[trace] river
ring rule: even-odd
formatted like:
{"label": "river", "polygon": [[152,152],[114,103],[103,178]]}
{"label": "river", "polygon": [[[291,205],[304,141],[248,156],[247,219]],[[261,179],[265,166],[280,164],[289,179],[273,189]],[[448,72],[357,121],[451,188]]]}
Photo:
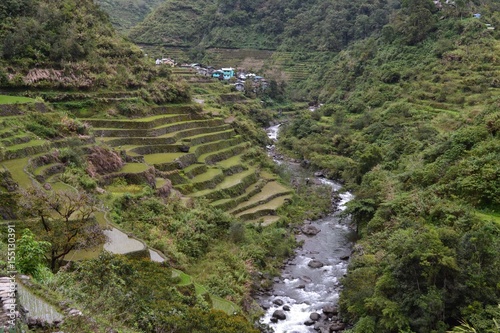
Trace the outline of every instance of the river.
{"label": "river", "polygon": [[[352,248],[355,233],[349,226],[349,219],[340,219],[340,214],[345,208],[345,204],[353,198],[352,194],[348,192],[340,193],[341,200],[326,217],[310,222],[310,225],[315,227],[321,231],[313,236],[302,235],[297,236],[298,241],[303,241],[303,245],[295,251],[295,255],[285,267],[279,280],[274,283],[271,291],[259,297],[258,301],[267,311],[261,319],[261,323],[267,324],[277,333],[302,333],[315,332],[314,323],[309,322],[310,326],[303,324],[310,319],[310,314],[315,312],[325,317],[322,309],[326,306],[331,306],[337,304],[341,287],[340,280],[347,272],[348,261]],[[315,177],[311,172],[299,166],[282,161],[276,161],[282,165],[286,165],[294,178]],[[317,178],[313,183],[320,182],[331,187],[333,191],[339,191],[342,187],[338,183],[322,178]],[[273,322],[273,314],[277,310],[285,310],[286,319]],[[267,129],[268,135],[272,140],[277,140],[279,125]],[[327,323],[317,321],[316,330],[328,330]],[[319,268],[311,268],[308,264],[313,260],[319,261],[323,266]],[[267,147],[271,152],[274,147]]]}

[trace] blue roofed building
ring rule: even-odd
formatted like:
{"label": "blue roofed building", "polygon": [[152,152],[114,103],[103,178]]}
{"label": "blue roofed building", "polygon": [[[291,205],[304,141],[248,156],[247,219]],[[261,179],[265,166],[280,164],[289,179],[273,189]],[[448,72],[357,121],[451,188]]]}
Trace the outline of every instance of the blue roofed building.
{"label": "blue roofed building", "polygon": [[224,72],[220,70],[217,70],[212,73],[212,77],[220,79],[224,78]]}
{"label": "blue roofed building", "polygon": [[222,68],[223,76],[225,80],[229,80],[230,78],[235,76],[235,72],[234,68],[230,67],[231,68]]}

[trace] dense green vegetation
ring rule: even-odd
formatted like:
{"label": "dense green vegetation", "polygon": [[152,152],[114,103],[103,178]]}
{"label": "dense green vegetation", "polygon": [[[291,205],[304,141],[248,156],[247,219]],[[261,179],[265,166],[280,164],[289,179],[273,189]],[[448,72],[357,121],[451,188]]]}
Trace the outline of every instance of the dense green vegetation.
{"label": "dense green vegetation", "polygon": [[91,1],[75,1],[53,2],[33,0],[9,1],[3,2],[0,17],[2,24],[0,32],[0,36],[2,43],[2,57],[6,59],[30,59],[32,63],[38,63],[46,61],[77,61],[93,56],[100,51],[102,56],[107,52],[116,56],[128,56],[137,55],[137,50],[126,44],[116,42],[113,29],[106,19],[106,15]]}
{"label": "dense green vegetation", "polygon": [[109,14],[111,23],[120,32],[125,33],[132,27],[143,21],[146,16],[155,8],[161,4],[164,0],[98,0],[97,3],[103,10]]}
{"label": "dense green vegetation", "polygon": [[[246,318],[213,311],[214,302],[236,302],[247,316],[258,314],[250,296],[252,289],[268,283],[295,246],[292,228],[306,218],[318,217],[329,204],[328,194],[298,186],[297,195],[289,195],[271,172],[278,173],[259,147],[268,143],[259,127],[275,117],[263,104],[281,111],[290,109],[285,97],[324,103],[318,110],[298,112],[283,131],[280,149],[345,182],[357,195],[347,209],[360,236],[340,300],[341,316],[354,325],[353,332],[498,332],[500,293],[500,181],[500,82],[499,37],[500,9],[495,1],[457,1],[455,6],[437,7],[427,0],[389,1],[256,1],[168,0],[153,10],[158,1],[99,1],[123,32],[153,12],[129,33],[136,42],[193,47],[187,53],[198,59],[205,57],[204,47],[243,47],[284,50],[268,63],[297,68],[301,81],[287,86],[273,82],[269,92],[247,92],[248,99],[220,83],[199,83],[188,70],[179,72],[192,82],[190,86],[164,66],[153,66],[140,49],[117,36],[106,16],[93,1],[5,0],[0,5],[0,85],[3,90],[52,102],[42,114],[32,105],[7,108],[0,121],[2,169],[0,173],[0,213],[4,219],[24,218],[19,227],[19,271],[32,275],[52,300],[69,300],[86,315],[66,320],[62,329],[68,332],[98,332],[112,328],[127,332],[254,332]],[[106,208],[113,223],[166,255],[165,264],[110,255],[69,265],[58,271],[69,251],[88,247],[103,236],[96,222],[107,224],[104,212]],[[251,206],[261,198],[252,194],[260,189],[275,190],[288,205],[278,210],[279,220],[258,219],[244,223],[235,217],[244,208],[252,219]],[[244,189],[231,173],[263,178]],[[2,232],[0,269],[6,270],[6,236]],[[188,101],[191,95],[204,102],[203,110],[190,104],[167,104]],[[36,190],[29,187],[34,179],[47,186]],[[185,157],[188,144],[196,149],[196,154]],[[206,130],[217,121],[219,132]],[[14,100],[0,96],[0,105]],[[475,11],[482,14],[480,19],[470,18]],[[198,122],[208,124],[203,128],[192,125]]]}
{"label": "dense green vegetation", "polygon": [[130,31],[130,36],[135,42],[197,47],[253,48],[262,49],[305,50],[323,50],[338,51],[354,40],[366,37],[386,24],[391,10],[398,7],[399,3],[395,1],[375,1],[368,3],[361,1],[284,1],[274,0],[244,1],[225,1],[203,0],[187,1],[168,0],[151,13],[144,21]]}
{"label": "dense green vegetation", "polygon": [[8,104],[27,103],[34,103],[35,101],[34,99],[23,97],[16,96],[12,96],[0,95],[0,104]]}
{"label": "dense green vegetation", "polygon": [[[106,15],[91,1],[11,0],[0,4],[0,86],[5,93],[29,96],[46,103],[6,106],[1,109],[0,126],[0,215],[16,225],[18,244],[17,270],[32,275],[38,295],[58,307],[59,302],[69,303],[83,311],[84,315],[66,320],[62,328],[66,332],[102,332],[112,328],[125,332],[255,332],[248,318],[260,313],[250,297],[252,289],[269,282],[295,245],[290,225],[320,212],[330,204],[328,195],[309,196],[311,202],[291,197],[289,188],[281,192],[291,203],[281,212],[281,222],[268,228],[256,223],[246,223],[200,199],[187,197],[172,187],[172,182],[193,179],[194,185],[179,186],[188,194],[196,190],[195,186],[212,186],[225,177],[242,171],[251,176],[243,183],[233,176],[234,188],[222,189],[215,194],[224,199],[231,193],[252,198],[264,185],[256,176],[271,165],[260,147],[247,150],[250,141],[266,145],[265,133],[249,119],[249,114],[258,119],[257,110],[263,110],[259,100],[241,106],[223,105],[221,97],[214,95],[207,112],[235,117],[233,125],[225,124],[223,118],[202,114],[201,108],[186,102],[190,97],[189,85],[166,67],[154,65],[139,48],[125,41],[114,32]],[[107,144],[98,131],[121,131],[123,126],[144,134],[147,138],[130,136],[138,142],[151,140],[145,148],[139,145],[125,149],[143,149],[145,156],[157,148],[159,161],[173,151],[179,156],[186,145],[200,146],[198,156],[222,163],[208,169],[203,160],[185,160],[197,164],[183,175],[173,175],[136,160],[138,155]],[[166,264],[162,265],[141,259],[147,257],[147,248],[132,254],[136,259],[110,255],[67,265],[67,259],[93,257],[102,249],[103,229],[109,229],[111,222],[165,253]],[[206,93],[218,92],[237,102],[244,97],[218,83],[202,90]],[[0,246],[0,273],[7,274],[7,234],[2,232]],[[22,97],[2,97],[2,102],[21,101]],[[160,137],[156,132],[162,125],[166,133],[172,137]],[[252,167],[247,170],[240,159],[252,161]],[[269,175],[267,181],[277,182],[277,175]],[[218,132],[212,131],[211,124],[219,124]],[[173,146],[174,137],[185,141]],[[203,179],[216,173],[217,179]],[[245,186],[254,185],[247,194]],[[280,205],[270,211],[275,214]]]}
{"label": "dense green vegetation", "polygon": [[[332,177],[344,180],[355,192],[356,198],[348,208],[360,236],[340,300],[343,317],[355,324],[352,332],[444,332],[454,326],[456,331],[498,332],[498,326],[500,295],[499,283],[500,269],[500,227],[497,216],[500,208],[500,144],[499,129],[500,91],[497,83],[500,65],[496,56],[500,45],[498,32],[488,29],[486,24],[497,25],[500,18],[494,5],[481,7],[482,19],[461,19],[460,7],[446,8],[436,13],[425,11],[424,17],[412,10],[427,2],[406,2],[379,36],[357,43],[340,53],[319,72],[300,84],[311,98],[328,102],[314,113],[305,111],[287,126],[281,141],[282,149],[310,161],[317,168],[326,170]],[[423,27],[412,21],[425,18]]]}
{"label": "dense green vegetation", "polygon": [[[242,316],[230,316],[223,312],[210,309],[210,305],[201,297],[197,297],[193,286],[189,285],[184,288],[177,287],[179,278],[173,276],[170,268],[146,261],[129,260],[122,256],[103,255],[98,258],[90,261],[78,263],[76,269],[71,272],[59,274],[47,287],[56,290],[85,306],[89,313],[100,321],[112,318],[111,327],[126,332],[233,332],[255,332],[247,320]],[[65,321],[63,329],[74,332],[92,332],[99,329],[99,323],[83,317]]]}
{"label": "dense green vegetation", "polygon": [[[140,90],[136,94],[148,102],[184,101],[188,93],[185,85],[169,80],[170,73],[169,69],[153,67],[139,48],[116,34],[108,20],[108,16],[92,1],[70,1],[10,0],[0,4],[0,84],[4,90],[24,88],[79,90],[102,90],[114,91]],[[64,95],[58,99],[70,99]]]}

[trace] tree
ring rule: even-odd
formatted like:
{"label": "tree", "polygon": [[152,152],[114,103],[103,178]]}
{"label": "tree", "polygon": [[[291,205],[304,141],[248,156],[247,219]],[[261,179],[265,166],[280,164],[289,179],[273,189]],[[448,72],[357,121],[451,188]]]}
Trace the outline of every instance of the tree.
{"label": "tree", "polygon": [[400,20],[397,25],[397,29],[404,37],[406,42],[410,45],[414,45],[424,40],[430,31],[432,31],[435,27],[436,20],[432,13],[437,9],[430,0],[407,0],[402,2],[402,8],[398,18]]}
{"label": "tree", "polygon": [[17,243],[18,247],[16,265],[17,269],[22,273],[32,275],[35,279],[39,279],[43,273],[47,268],[44,263],[45,259],[45,255],[52,245],[48,242],[44,241],[36,241],[35,236],[32,231],[28,229],[24,229],[20,238]]}
{"label": "tree", "polygon": [[47,258],[50,262],[51,269],[55,271],[60,267],[66,255],[72,250],[93,248],[104,241],[104,236],[101,229],[92,214],[97,210],[97,201],[86,192],[67,191],[63,190],[46,191],[39,187],[32,187],[25,190],[20,190],[21,198],[19,202],[21,213],[25,217],[29,227],[42,240],[51,244]]}

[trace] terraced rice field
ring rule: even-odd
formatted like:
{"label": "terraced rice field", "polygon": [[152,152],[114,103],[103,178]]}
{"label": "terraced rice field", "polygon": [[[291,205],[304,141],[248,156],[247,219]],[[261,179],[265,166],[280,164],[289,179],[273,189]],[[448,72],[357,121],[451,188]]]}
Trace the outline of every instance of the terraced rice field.
{"label": "terraced rice field", "polygon": [[37,102],[33,99],[25,97],[16,96],[0,95],[0,104],[17,104],[30,103],[34,103]]}
{"label": "terraced rice field", "polygon": [[[162,186],[168,178],[180,192],[189,197],[203,197],[212,202],[215,206],[228,211],[242,218],[251,220],[255,216],[275,216],[276,212],[290,192],[267,176],[259,174],[255,167],[243,161],[242,155],[251,144],[242,139],[224,119],[206,114],[195,104],[178,104],[158,107],[151,110],[153,115],[136,119],[80,118],[90,124],[97,143],[110,146],[128,157],[129,163],[125,163],[122,169],[108,176],[112,179],[136,174],[136,186],[140,181],[142,176],[153,171],[157,186]],[[35,166],[27,170],[30,161],[50,153],[53,145],[50,141],[34,138],[31,134],[5,128],[1,128],[0,137],[3,151],[0,157],[1,165],[10,171],[14,180],[21,186],[29,186],[35,179],[51,183],[52,187],[65,188],[64,184],[59,182],[57,173],[64,171],[64,165],[50,159],[44,164]]]}
{"label": "terraced rice field", "polygon": [[[143,159],[141,163],[127,163],[118,173],[143,173],[150,167],[154,167],[156,172],[156,184],[162,183],[162,179],[170,179],[176,189],[186,196],[207,199],[219,207],[237,214],[243,218],[257,216],[276,216],[276,210],[283,205],[290,194],[290,190],[270,179],[269,174],[262,178],[254,167],[243,162],[242,155],[250,145],[237,135],[233,129],[220,118],[207,115],[202,111],[194,112],[195,106],[187,104],[174,107],[156,108],[154,116],[135,119],[114,120],[93,118],[84,120],[93,125],[97,141],[123,151],[133,159]],[[243,213],[251,208],[251,212]]]}
{"label": "terraced rice field", "polygon": [[[111,196],[140,192],[146,184],[157,188],[172,183],[175,190],[182,195],[182,199],[203,198],[216,207],[226,211],[244,220],[274,222],[278,220],[277,210],[291,197],[291,191],[276,181],[274,175],[261,171],[242,157],[251,144],[235,133],[233,128],[221,118],[207,114],[193,104],[157,107],[151,116],[135,119],[81,118],[91,126],[96,144],[110,147],[120,154],[127,161],[120,170],[104,176],[106,181],[100,184]],[[50,185],[49,189],[75,190],[71,186],[60,181],[60,173],[64,172],[65,165],[58,160],[52,149],[62,146],[57,143],[34,138],[31,134],[0,128],[1,149],[0,166],[10,171],[13,180],[22,187],[28,187],[37,181]],[[219,297],[209,294],[204,287],[193,282],[191,277],[179,271],[180,286],[192,284],[199,295],[209,295],[214,308],[233,313],[240,310],[235,304]],[[94,257],[102,250],[102,246],[94,250],[83,253],[72,253],[70,259],[74,260]],[[90,145],[83,141],[79,144],[86,149]],[[137,248],[141,243],[138,239],[133,245]],[[103,214],[99,213],[98,219],[103,220]],[[120,234],[114,238],[124,236]]]}

